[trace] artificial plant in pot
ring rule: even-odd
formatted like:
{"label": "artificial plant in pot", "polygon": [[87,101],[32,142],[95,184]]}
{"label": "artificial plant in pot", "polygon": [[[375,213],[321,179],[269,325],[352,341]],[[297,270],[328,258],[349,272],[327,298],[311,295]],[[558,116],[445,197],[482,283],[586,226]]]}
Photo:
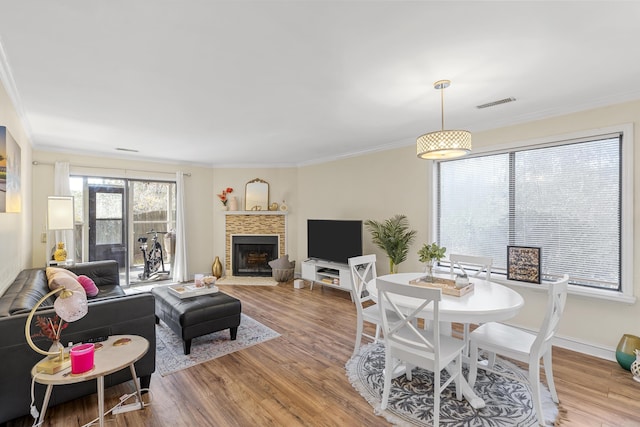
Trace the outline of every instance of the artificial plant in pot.
{"label": "artificial plant in pot", "polygon": [[371,234],[373,243],[386,252],[389,259],[390,273],[397,273],[397,266],[406,260],[409,247],[415,237],[416,231],[409,229],[409,224],[406,216],[398,214],[382,222],[367,219],[364,223]]}
{"label": "artificial plant in pot", "polygon": [[425,271],[429,280],[433,280],[433,268],[434,264],[444,258],[446,251],[446,247],[441,247],[435,242],[429,244],[424,244],[418,252],[420,262],[425,263]]}

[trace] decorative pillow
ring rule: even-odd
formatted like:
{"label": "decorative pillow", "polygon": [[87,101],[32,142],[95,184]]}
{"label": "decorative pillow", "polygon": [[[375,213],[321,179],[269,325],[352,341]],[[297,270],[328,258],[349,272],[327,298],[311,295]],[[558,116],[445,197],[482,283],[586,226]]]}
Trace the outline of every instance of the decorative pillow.
{"label": "decorative pillow", "polygon": [[62,286],[72,291],[81,290],[84,292],[84,288],[80,284],[77,279],[68,274],[64,272],[54,272],[50,277],[48,281],[48,286],[50,290],[54,290]]}
{"label": "decorative pillow", "polygon": [[47,267],[46,270],[46,274],[48,281],[50,281],[53,275],[56,274],[66,275],[72,277],[73,279],[77,279],[77,275],[71,271],[64,268],[54,267]]}
{"label": "decorative pillow", "polygon": [[80,284],[84,289],[88,297],[92,297],[96,296],[99,292],[99,288],[95,285],[95,283],[92,279],[85,275],[79,275],[78,277],[78,281]]}

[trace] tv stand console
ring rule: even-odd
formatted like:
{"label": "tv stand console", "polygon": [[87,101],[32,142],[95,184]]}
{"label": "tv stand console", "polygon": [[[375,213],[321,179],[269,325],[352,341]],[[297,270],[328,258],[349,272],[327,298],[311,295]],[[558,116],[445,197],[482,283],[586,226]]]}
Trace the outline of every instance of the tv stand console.
{"label": "tv stand console", "polygon": [[351,273],[348,265],[346,264],[332,262],[313,259],[308,259],[302,263],[301,274],[304,280],[310,281],[311,285],[310,288],[313,289],[313,284],[316,283],[350,292],[352,288],[352,282]]}

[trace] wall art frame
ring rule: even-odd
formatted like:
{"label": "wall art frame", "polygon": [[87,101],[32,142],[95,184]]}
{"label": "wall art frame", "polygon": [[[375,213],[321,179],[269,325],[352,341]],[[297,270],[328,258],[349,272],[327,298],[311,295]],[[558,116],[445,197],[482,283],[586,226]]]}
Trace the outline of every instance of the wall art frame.
{"label": "wall art frame", "polygon": [[510,280],[541,284],[541,247],[515,246],[507,246],[507,279]]}
{"label": "wall art frame", "polygon": [[0,126],[0,213],[17,213],[21,212],[21,152],[20,147],[5,126]]}

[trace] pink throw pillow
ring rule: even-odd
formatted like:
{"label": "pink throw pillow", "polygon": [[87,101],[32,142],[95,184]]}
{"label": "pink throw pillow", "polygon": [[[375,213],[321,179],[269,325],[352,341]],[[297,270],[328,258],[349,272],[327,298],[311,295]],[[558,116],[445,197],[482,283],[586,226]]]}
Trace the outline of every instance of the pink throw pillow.
{"label": "pink throw pillow", "polygon": [[92,279],[87,276],[83,275],[79,275],[77,280],[81,284],[85,291],[88,297],[92,297],[96,296],[99,292],[99,288],[95,285],[95,283]]}

